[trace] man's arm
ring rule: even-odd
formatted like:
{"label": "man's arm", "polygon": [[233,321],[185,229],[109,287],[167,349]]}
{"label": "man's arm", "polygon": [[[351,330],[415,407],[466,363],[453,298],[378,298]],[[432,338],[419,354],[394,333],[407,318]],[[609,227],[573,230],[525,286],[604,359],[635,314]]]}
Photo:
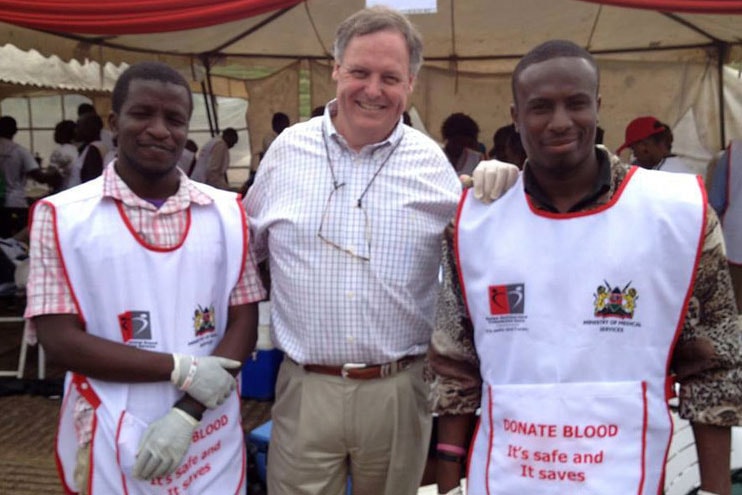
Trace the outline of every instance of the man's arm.
{"label": "man's arm", "polygon": [[680,384],[680,416],[691,421],[694,431],[701,475],[701,488],[712,493],[730,495],[730,427],[742,424],[742,389],[738,386],[742,379],[742,337],[723,245],[723,237],[718,219],[712,208],[708,208],[704,243],[697,270],[693,293],[680,337],[673,356],[673,369]]}
{"label": "man's arm", "polygon": [[[144,382],[169,381],[174,364],[172,354],[143,350],[99,337],[86,332],[76,315],[62,314],[34,316],[38,338],[50,360],[65,369],[101,380],[121,382]],[[224,357],[243,362],[253,351],[257,337],[257,302],[229,308],[228,327],[224,337],[212,355]],[[238,369],[229,370],[234,376]]]}
{"label": "man's arm", "polygon": [[481,397],[481,380],[476,352],[474,348],[472,327],[465,313],[454,262],[451,228],[446,231],[442,254],[442,280],[434,329],[428,355],[428,371],[431,382],[431,402],[433,412],[438,413],[438,436],[436,477],[440,493],[447,493],[458,486],[462,475],[474,419],[474,413],[479,406]]}
{"label": "man's arm", "polygon": [[144,382],[169,381],[173,365],[173,358],[171,354],[143,350],[95,336],[85,331],[77,315],[67,314],[39,315],[33,318],[39,341],[44,348],[49,360],[65,369],[97,379],[120,382]]}
{"label": "man's arm", "polygon": [[699,469],[702,481],[700,489],[719,495],[731,495],[730,457],[731,443],[731,428],[704,424],[693,422],[692,424],[699,461]]}

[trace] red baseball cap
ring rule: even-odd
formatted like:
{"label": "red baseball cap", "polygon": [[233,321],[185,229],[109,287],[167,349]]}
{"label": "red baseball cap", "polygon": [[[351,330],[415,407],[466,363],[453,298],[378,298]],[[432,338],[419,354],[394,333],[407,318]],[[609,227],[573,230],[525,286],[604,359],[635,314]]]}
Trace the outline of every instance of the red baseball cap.
{"label": "red baseball cap", "polygon": [[643,116],[632,120],[627,126],[625,132],[625,142],[616,150],[616,154],[620,154],[625,149],[636,143],[656,134],[660,133],[666,130],[668,128],[664,124],[654,117],[650,116]]}

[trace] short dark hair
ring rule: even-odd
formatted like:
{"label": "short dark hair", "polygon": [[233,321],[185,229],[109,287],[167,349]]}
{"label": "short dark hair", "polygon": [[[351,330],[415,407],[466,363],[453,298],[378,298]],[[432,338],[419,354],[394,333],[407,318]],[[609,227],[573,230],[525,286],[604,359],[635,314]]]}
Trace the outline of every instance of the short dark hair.
{"label": "short dark hair", "polygon": [[594,69],[598,78],[599,84],[599,72],[597,64],[593,56],[589,51],[573,42],[568,40],[561,40],[557,39],[544,42],[531,50],[520,59],[512,74],[511,87],[514,101],[517,101],[516,84],[520,75],[526,68],[534,64],[557,58],[567,57],[574,58],[581,58],[587,60]]}
{"label": "short dark hair", "polygon": [[17,132],[17,122],[13,117],[9,116],[0,117],[0,136],[8,139],[12,139]]}
{"label": "short dark hair", "polygon": [[465,136],[476,140],[480,131],[478,124],[469,116],[459,111],[448,116],[444,121],[441,128],[441,133],[444,139],[448,140],[455,136]]}
{"label": "short dark hair", "polygon": [[237,132],[234,128],[228,127],[223,130],[221,134],[223,138],[228,138],[237,140],[238,136]]}
{"label": "short dark hair", "polygon": [[78,105],[77,109],[77,113],[78,117],[79,117],[85,114],[92,113],[97,113],[96,109],[95,108],[92,104],[88,103],[82,103]]}
{"label": "short dark hair", "polygon": [[189,103],[189,116],[192,112],[193,108],[193,101],[190,86],[184,77],[176,70],[164,63],[147,61],[135,64],[127,68],[118,78],[115,85],[112,96],[112,109],[114,113],[119,113],[127,97],[130,84],[132,80],[149,80],[172,84],[184,87],[187,91]]}
{"label": "short dark hair", "polygon": [[287,114],[280,112],[275,112],[272,117],[272,128],[274,132],[279,133],[283,131],[287,127],[290,125],[290,120]]}
{"label": "short dark hair", "polygon": [[76,129],[77,123],[71,120],[62,120],[56,124],[55,128],[54,137],[55,142],[60,144],[64,144],[71,143],[75,138]]}

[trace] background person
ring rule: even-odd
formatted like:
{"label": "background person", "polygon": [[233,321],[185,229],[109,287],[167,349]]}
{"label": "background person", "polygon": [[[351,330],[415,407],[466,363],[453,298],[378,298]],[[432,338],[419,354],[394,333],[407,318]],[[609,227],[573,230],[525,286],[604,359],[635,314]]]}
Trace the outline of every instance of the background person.
{"label": "background person", "polygon": [[73,165],[70,177],[64,187],[67,188],[94,179],[102,174],[104,163],[104,158],[108,153],[109,149],[101,139],[101,132],[103,128],[103,122],[100,116],[94,113],[85,113],[78,120],[76,128],[77,138],[81,143],[79,147],[79,154],[76,161]]}
{"label": "background person", "polygon": [[[72,166],[77,159],[79,153],[76,146],[73,144],[76,134],[76,123],[71,120],[64,120],[55,125],[54,140],[58,145],[51,154],[49,158],[49,166],[57,169],[63,178],[67,178],[71,172]],[[59,191],[64,186],[60,183]]]}
{"label": "background person", "polygon": [[202,147],[199,153],[190,178],[196,181],[205,183],[217,188],[228,190],[230,189],[227,176],[227,172],[230,164],[230,156],[229,151],[238,141],[238,135],[235,129],[231,128],[225,128],[221,135],[213,138]]}
{"label": "background person", "polygon": [[631,148],[635,164],[647,169],[662,170],[667,172],[690,173],[695,173],[691,167],[681,158],[673,154],[671,150],[673,139],[672,129],[652,116],[643,116],[633,120],[626,126],[625,141],[615,152],[619,155],[625,148]]}
{"label": "background person", "polygon": [[28,178],[54,187],[59,185],[61,178],[59,172],[55,169],[42,170],[39,164],[26,148],[13,141],[18,130],[16,120],[9,116],[2,116],[0,120],[0,194],[3,206],[0,210],[0,238],[8,238],[21,231],[26,227],[28,220],[28,209],[29,205],[26,195],[26,187]]}
{"label": "background person", "polygon": [[479,126],[472,118],[465,114],[460,112],[449,115],[444,121],[441,128],[441,133],[445,141],[444,146],[444,151],[451,164],[459,175],[465,174],[470,176],[474,169],[479,162],[484,159],[484,155],[478,151],[479,145],[478,138],[479,130]]}

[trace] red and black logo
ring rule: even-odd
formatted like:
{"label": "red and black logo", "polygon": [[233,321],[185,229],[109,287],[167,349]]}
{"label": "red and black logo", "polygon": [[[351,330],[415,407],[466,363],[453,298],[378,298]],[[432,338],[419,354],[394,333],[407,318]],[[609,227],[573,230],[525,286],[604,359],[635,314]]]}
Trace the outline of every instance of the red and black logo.
{"label": "red and black logo", "polygon": [[150,320],[150,313],[147,311],[128,311],[118,315],[121,334],[124,342],[132,340],[152,340],[152,334]]}
{"label": "red and black logo", "polygon": [[489,296],[490,312],[492,315],[523,314],[524,310],[525,297],[524,290],[524,284],[516,284],[492,286],[489,287]]}

